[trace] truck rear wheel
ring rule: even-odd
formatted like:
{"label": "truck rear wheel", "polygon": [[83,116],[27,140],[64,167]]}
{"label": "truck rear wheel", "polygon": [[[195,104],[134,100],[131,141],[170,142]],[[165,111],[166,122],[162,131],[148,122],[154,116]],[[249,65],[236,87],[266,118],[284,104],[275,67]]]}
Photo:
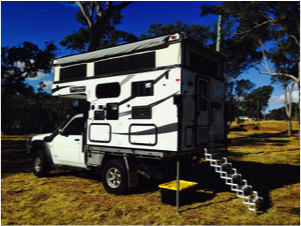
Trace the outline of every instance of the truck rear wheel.
{"label": "truck rear wheel", "polygon": [[126,192],[127,188],[127,181],[128,181],[126,168],[123,160],[121,159],[113,159],[106,163],[102,171],[102,182],[107,192],[114,194],[123,194]]}
{"label": "truck rear wheel", "polygon": [[34,154],[33,161],[33,170],[34,174],[38,177],[44,177],[48,175],[49,174],[50,168],[47,162],[44,152],[41,149]]}

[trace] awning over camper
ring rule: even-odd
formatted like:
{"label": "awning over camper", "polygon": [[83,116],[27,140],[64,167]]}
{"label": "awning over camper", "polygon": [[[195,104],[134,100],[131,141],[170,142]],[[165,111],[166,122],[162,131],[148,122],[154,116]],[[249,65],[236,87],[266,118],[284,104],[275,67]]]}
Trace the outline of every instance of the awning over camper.
{"label": "awning over camper", "polygon": [[168,36],[163,36],[156,38],[155,38],[139,41],[132,43],[121,45],[114,47],[104,49],[86,53],[73,55],[68,56],[55,59],[54,62],[55,65],[61,65],[65,64],[81,62],[86,61],[92,61],[98,59],[110,57],[123,54],[132,53],[143,50],[146,50],[151,48],[158,47],[167,43],[171,35],[166,35]]}

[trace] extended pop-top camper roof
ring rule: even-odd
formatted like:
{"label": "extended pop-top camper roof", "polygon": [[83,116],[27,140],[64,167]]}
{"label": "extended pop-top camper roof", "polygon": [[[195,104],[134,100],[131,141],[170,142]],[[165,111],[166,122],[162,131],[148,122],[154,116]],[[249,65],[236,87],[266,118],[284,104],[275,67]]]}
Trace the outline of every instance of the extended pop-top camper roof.
{"label": "extended pop-top camper roof", "polygon": [[226,57],[224,55],[217,52],[201,45],[193,39],[187,37],[185,33],[181,32],[183,33],[178,33],[144,40],[131,43],[124,44],[117,46],[80,54],[71,55],[63,57],[58,58],[54,60],[54,65],[63,65],[73,63],[87,62],[95,60],[126,54],[138,52],[160,47],[172,42],[177,42],[185,40],[199,47],[212,54],[217,55],[220,59],[226,60]]}

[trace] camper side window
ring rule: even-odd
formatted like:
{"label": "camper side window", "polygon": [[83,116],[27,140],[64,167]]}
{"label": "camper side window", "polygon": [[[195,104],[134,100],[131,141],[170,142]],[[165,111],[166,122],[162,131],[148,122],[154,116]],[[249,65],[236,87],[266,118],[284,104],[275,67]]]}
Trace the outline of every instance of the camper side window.
{"label": "camper side window", "polygon": [[68,79],[76,79],[86,77],[87,71],[87,64],[81,64],[83,65],[78,65],[69,67],[61,68],[60,71],[60,81]]}
{"label": "camper side window", "polygon": [[118,97],[120,94],[120,84],[116,82],[117,83],[112,83],[98,84],[96,87],[96,97],[99,98],[111,98]]}
{"label": "camper side window", "polygon": [[133,82],[132,85],[132,97],[147,96],[153,96],[154,94],[153,85],[153,81],[151,80],[149,81]]}

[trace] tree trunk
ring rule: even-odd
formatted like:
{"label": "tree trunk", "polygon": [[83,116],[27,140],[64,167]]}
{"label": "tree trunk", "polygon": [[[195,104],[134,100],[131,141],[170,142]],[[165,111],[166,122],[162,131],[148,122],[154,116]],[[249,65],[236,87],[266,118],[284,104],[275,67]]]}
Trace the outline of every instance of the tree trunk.
{"label": "tree trunk", "polygon": [[[301,141],[301,86],[300,81],[298,85],[299,89],[299,110],[298,108],[299,112],[299,118],[298,116],[299,120],[299,138]],[[301,80],[301,63],[299,60],[299,77]]]}
{"label": "tree trunk", "polygon": [[[288,136],[292,136],[292,125],[291,121],[292,109],[292,93],[295,82],[296,81],[292,81],[290,85],[291,86],[286,85],[282,80],[281,82],[284,93],[284,102],[286,113],[286,114],[288,121],[288,133],[287,131]],[[287,96],[286,89],[288,86],[289,88],[288,93],[289,91],[289,96],[288,98]],[[288,103],[288,99],[289,97],[289,105]]]}
{"label": "tree trunk", "polygon": [[290,117],[288,120],[288,134],[287,132],[288,136],[292,136],[292,123]]}
{"label": "tree trunk", "polygon": [[298,42],[299,51],[298,64],[298,79],[299,97],[299,105],[298,103],[299,109],[299,131],[299,138],[301,141],[301,27],[300,12],[300,8],[298,2],[299,1],[288,1],[289,4],[291,8],[293,17],[295,22],[296,22],[296,28],[298,32],[299,39]]}
{"label": "tree trunk", "polygon": [[92,29],[91,27],[90,35],[90,39],[88,48],[88,52],[92,51],[97,50],[99,46],[100,33],[94,26]]}
{"label": "tree trunk", "polygon": [[106,20],[109,20],[108,16],[105,14],[94,23],[90,28],[90,35],[89,40],[88,52],[98,50],[98,49],[100,45],[100,39],[104,32],[103,27],[106,23]]}

